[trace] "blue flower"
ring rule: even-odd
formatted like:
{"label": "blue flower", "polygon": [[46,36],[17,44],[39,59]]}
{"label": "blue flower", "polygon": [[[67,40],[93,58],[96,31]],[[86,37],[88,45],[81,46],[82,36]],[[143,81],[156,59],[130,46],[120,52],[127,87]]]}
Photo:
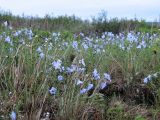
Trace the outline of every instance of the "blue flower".
{"label": "blue flower", "polygon": [[144,83],[148,83],[149,79],[148,81],[148,78],[144,78],[143,81]]}
{"label": "blue flower", "polygon": [[65,78],[61,75],[58,75],[58,81],[63,81],[64,79]]}
{"label": "blue flower", "polygon": [[80,94],[85,94],[88,90],[85,88],[84,88],[80,90]]}
{"label": "blue flower", "polygon": [[64,66],[61,66],[60,72],[66,71],[65,70]]}
{"label": "blue flower", "polygon": [[85,88],[89,91],[90,90],[95,86],[92,84],[88,84],[87,88]]}
{"label": "blue flower", "polygon": [[147,76],[147,77],[142,80],[144,81],[142,82],[147,83],[151,80],[152,80],[152,76],[150,75]]}
{"label": "blue flower", "polygon": [[40,53],[42,52],[42,51],[41,47],[38,47],[36,51]]}
{"label": "blue flower", "polygon": [[89,48],[87,44],[83,43],[82,44],[83,48],[86,50]]}
{"label": "blue flower", "polygon": [[93,77],[97,80],[101,79],[100,78],[99,74],[95,68],[94,71],[92,73]]}
{"label": "blue flower", "polygon": [[32,30],[28,30],[28,39],[31,40],[32,40],[33,33]]}
{"label": "blue flower", "polygon": [[101,82],[100,85],[100,89],[104,89],[107,85],[107,83],[105,82]]}
{"label": "blue flower", "polygon": [[72,47],[75,49],[78,49],[78,42],[77,41],[73,41],[72,43]]}
{"label": "blue flower", "polygon": [[75,65],[71,65],[71,67],[67,67],[66,71],[69,75],[70,74],[76,71],[77,70],[77,66]]}
{"label": "blue flower", "polygon": [[45,55],[44,53],[41,53],[39,54],[41,59],[43,59]]}
{"label": "blue flower", "polygon": [[80,73],[82,73],[87,69],[83,68],[77,68],[77,72]]}
{"label": "blue flower", "polygon": [[104,79],[111,81],[111,78],[109,74],[108,73],[104,73]]}
{"label": "blue flower", "polygon": [[49,91],[51,95],[55,95],[57,91],[58,90],[54,87],[51,87],[51,89]]}
{"label": "blue flower", "polygon": [[67,66],[66,71],[69,75],[70,74],[73,72],[73,68],[72,70],[69,66],[68,68]]}
{"label": "blue flower", "polygon": [[12,42],[9,36],[8,35],[5,39],[5,43],[6,42],[10,44],[12,44]]}
{"label": "blue flower", "polygon": [[83,37],[84,37],[84,33],[80,32],[79,35]]}
{"label": "blue flower", "polygon": [[142,41],[141,44],[142,47],[143,45],[143,48],[146,48],[147,45],[145,41]]}
{"label": "blue flower", "polygon": [[16,37],[19,35],[18,32],[16,32],[12,35]]}
{"label": "blue flower", "polygon": [[130,33],[132,32],[128,33],[127,38],[132,44],[135,40],[136,42],[137,40],[136,36],[132,33]]}
{"label": "blue flower", "polygon": [[57,60],[57,61],[52,62],[53,67],[57,70],[57,69],[61,69],[62,60],[61,62],[61,60]]}
{"label": "blue flower", "polygon": [[10,115],[11,120],[16,120],[16,112],[12,111]]}
{"label": "blue flower", "polygon": [[101,37],[103,40],[105,37],[104,33]]}

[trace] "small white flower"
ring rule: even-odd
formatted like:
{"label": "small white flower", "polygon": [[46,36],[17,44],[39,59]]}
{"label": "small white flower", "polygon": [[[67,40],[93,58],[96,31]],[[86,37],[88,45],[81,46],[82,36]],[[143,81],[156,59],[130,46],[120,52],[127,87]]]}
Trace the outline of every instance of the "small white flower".
{"label": "small white flower", "polygon": [[79,63],[83,65],[85,68],[85,64],[84,59],[80,60],[79,59]]}
{"label": "small white flower", "polygon": [[155,77],[158,77],[158,73],[156,73],[152,75]]}
{"label": "small white flower", "polygon": [[9,96],[13,95],[12,94],[12,92],[9,92]]}
{"label": "small white flower", "polygon": [[6,27],[8,26],[8,22],[6,21],[2,24]]}

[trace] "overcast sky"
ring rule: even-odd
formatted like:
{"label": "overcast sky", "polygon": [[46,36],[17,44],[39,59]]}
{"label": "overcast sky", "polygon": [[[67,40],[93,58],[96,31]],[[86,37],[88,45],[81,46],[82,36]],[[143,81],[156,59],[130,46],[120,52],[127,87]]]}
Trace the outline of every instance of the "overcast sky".
{"label": "overcast sky", "polygon": [[126,17],[130,19],[131,18],[135,18],[135,16],[140,19],[142,18],[148,21],[154,21],[155,19],[159,20],[160,14],[160,0],[0,0],[0,9],[12,12],[15,15],[22,15],[23,13],[28,16],[32,15],[33,16],[37,15],[40,17],[42,17],[48,14],[55,16],[59,15],[63,15],[68,14],[66,15],[71,15],[75,14],[75,15],[84,19],[88,19],[92,16],[96,16],[103,10],[107,11],[107,14],[108,18],[118,17],[119,18],[124,18]]}

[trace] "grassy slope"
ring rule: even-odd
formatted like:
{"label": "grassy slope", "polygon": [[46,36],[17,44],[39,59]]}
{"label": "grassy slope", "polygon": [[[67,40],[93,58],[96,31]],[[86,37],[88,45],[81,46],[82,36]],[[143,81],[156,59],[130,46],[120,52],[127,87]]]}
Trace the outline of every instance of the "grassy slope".
{"label": "grassy slope", "polygon": [[[7,119],[11,111],[15,111],[19,119],[38,119],[47,116],[46,112],[50,113],[50,119],[92,119],[92,117],[97,120],[106,119],[125,120],[134,119],[138,120],[149,119],[154,119],[158,120],[160,116],[160,102],[159,76],[154,81],[147,84],[143,84],[143,79],[150,74],[159,72],[160,61],[159,42],[159,36],[155,41],[150,40],[145,37],[145,41],[150,47],[139,49],[137,49],[135,44],[130,44],[126,38],[124,41],[124,50],[118,47],[121,42],[115,39],[111,40],[111,37],[107,36],[104,39],[100,38],[90,37],[90,39],[93,44],[104,45],[102,52],[100,53],[96,53],[97,48],[90,47],[86,52],[81,46],[81,44],[85,39],[81,36],[74,38],[72,33],[67,32],[63,33],[58,37],[57,33],[54,37],[51,33],[42,34],[41,30],[33,32],[33,36],[29,30],[22,30],[22,33],[17,36],[13,36],[16,31],[7,29],[1,34],[0,45],[1,43],[0,52],[0,101],[1,105],[0,112],[0,119]],[[52,62],[61,58],[63,66],[68,67],[72,64],[76,64],[80,67],[84,67],[78,62],[83,58],[86,65],[86,71],[82,73],[75,72],[71,74],[62,73],[52,67]],[[99,90],[99,83],[104,80],[102,76],[106,71],[111,75],[112,81],[108,83],[108,87],[103,90]],[[89,83],[93,83],[95,87],[86,94],[80,95],[79,90],[85,87]],[[92,76],[93,68],[96,68],[100,74],[101,78],[100,80],[95,80]],[[58,89],[56,95],[51,95],[48,90],[53,86]],[[79,51],[72,48],[72,43],[75,39],[79,44]],[[44,58],[40,58],[40,54],[36,50],[40,45],[44,54]],[[80,86],[75,85],[75,80],[77,79],[84,81],[84,85]],[[57,75],[63,75],[65,81],[57,81]],[[12,42],[5,42],[6,36],[10,36]],[[67,46],[61,45],[65,42],[69,42]],[[143,34],[138,37],[140,41],[142,36],[147,36]],[[128,46],[132,46],[131,48],[127,50]],[[106,46],[103,41],[107,41]],[[29,39],[31,34],[32,40]],[[99,43],[95,43],[97,39]]]}
{"label": "grassy slope", "polygon": [[[10,21],[13,27],[13,30],[0,26],[1,35],[0,40],[1,47],[0,50],[0,60],[1,64],[0,75],[0,90],[2,91],[0,94],[0,100],[2,107],[0,110],[0,115],[5,116],[9,116],[9,114],[13,109],[18,114],[18,118],[25,116],[23,119],[37,119],[40,117],[44,117],[46,112],[50,112],[50,117],[57,119],[88,119],[85,117],[91,116],[98,119],[141,119],[145,118],[152,119],[158,119],[159,113],[159,82],[159,77],[152,83],[145,85],[142,80],[149,74],[153,74],[159,71],[159,59],[160,55],[159,50],[159,36],[154,42],[150,41],[148,36],[144,40],[150,47],[142,49],[137,49],[137,44],[130,44],[128,40],[124,40],[124,50],[118,47],[121,43],[119,40],[113,39],[109,36],[105,38],[97,38],[96,34],[101,35],[101,33],[107,30],[116,33],[120,31],[126,31],[133,30],[154,33],[158,32],[156,26],[153,27],[148,25],[143,21],[139,22],[131,20],[130,21],[113,19],[109,21],[105,22],[100,21],[100,18],[95,19],[93,23],[89,23],[88,21],[82,21],[74,16],[71,17],[63,16],[54,19],[47,15],[45,19],[35,18],[22,18],[10,15],[12,14],[1,15],[1,22]],[[69,75],[65,73],[61,73],[52,67],[52,63],[54,60],[61,59],[64,66],[68,68],[71,64],[75,64],[79,66],[79,60],[83,58],[85,60],[86,66],[86,71],[82,74],[76,73],[76,72]],[[86,52],[81,45],[85,39],[81,36],[74,38],[72,32],[77,34],[82,31],[89,35],[93,44],[103,46],[103,52],[99,53],[95,53],[100,49],[90,47]],[[107,83],[108,85],[107,89],[99,90],[99,86],[103,79],[103,73],[107,72],[111,75],[112,81],[111,83]],[[78,94],[79,90],[87,86],[88,83],[93,83],[95,87],[94,93],[92,89],[88,94],[92,96]],[[32,35],[29,30],[25,30],[17,37],[13,34],[16,33],[16,29],[21,28],[29,27],[34,30],[34,34]],[[94,68],[96,68],[100,74],[102,80],[95,81],[92,74]],[[58,92],[55,96],[51,96],[48,91],[53,86],[58,87]],[[80,50],[78,51],[72,48],[72,41],[78,41]],[[84,81],[84,86],[75,86],[75,78]],[[49,32],[46,31],[63,31],[60,36],[54,36]],[[62,82],[57,82],[57,76],[62,74],[65,80]],[[44,58],[40,58],[41,54],[36,51],[40,45],[44,55]],[[5,42],[6,37],[10,36],[12,43]],[[146,34],[138,36],[140,42]],[[65,42],[69,42],[67,46],[61,44]],[[128,46],[132,46],[131,49],[127,50]],[[30,34],[33,37],[31,40],[29,38]],[[109,42],[104,46],[104,41]],[[95,43],[97,39],[99,43]],[[61,49],[60,46],[64,46]]]}

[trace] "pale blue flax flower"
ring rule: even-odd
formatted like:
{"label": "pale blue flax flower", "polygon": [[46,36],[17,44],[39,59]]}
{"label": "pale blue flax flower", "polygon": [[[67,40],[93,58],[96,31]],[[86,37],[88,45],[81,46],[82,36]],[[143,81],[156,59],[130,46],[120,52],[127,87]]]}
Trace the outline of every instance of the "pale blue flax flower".
{"label": "pale blue flax flower", "polygon": [[39,53],[43,52],[42,51],[41,47],[38,47],[36,51]]}
{"label": "pale blue flax flower", "polygon": [[58,81],[63,81],[64,79],[65,78],[61,75],[58,75]]}
{"label": "pale blue flax flower", "polygon": [[43,59],[45,55],[44,53],[41,53],[39,54],[41,59]]}
{"label": "pale blue flax flower", "polygon": [[51,95],[55,95],[57,91],[58,90],[54,87],[51,87],[49,90],[49,91]]}
{"label": "pale blue flax flower", "polygon": [[80,94],[84,94],[87,93],[88,90],[85,88],[84,88],[80,90]]}
{"label": "pale blue flax flower", "polygon": [[100,85],[100,89],[104,89],[107,85],[107,83],[105,82],[101,82]]}
{"label": "pale blue flax flower", "polygon": [[77,41],[73,41],[72,43],[72,47],[75,49],[78,49],[78,42]]}
{"label": "pale blue flax flower", "polygon": [[16,120],[16,112],[12,111],[10,115],[11,120]]}
{"label": "pale blue flax flower", "polygon": [[97,69],[93,69],[95,70],[92,72],[93,77],[95,78],[93,79],[99,80],[100,78],[100,76],[98,72],[97,73]]}
{"label": "pale blue flax flower", "polygon": [[111,78],[109,74],[108,73],[104,73],[104,79],[111,81]]}
{"label": "pale blue flax flower", "polygon": [[89,83],[86,89],[89,91],[90,90],[94,87],[94,85],[90,83]]}
{"label": "pale blue flax flower", "polygon": [[57,61],[52,62],[53,67],[57,70],[57,69],[61,69],[62,60],[61,62],[61,60],[57,60]]}
{"label": "pale blue flax flower", "polygon": [[5,43],[6,42],[12,45],[12,42],[9,36],[8,35],[5,39]]}

